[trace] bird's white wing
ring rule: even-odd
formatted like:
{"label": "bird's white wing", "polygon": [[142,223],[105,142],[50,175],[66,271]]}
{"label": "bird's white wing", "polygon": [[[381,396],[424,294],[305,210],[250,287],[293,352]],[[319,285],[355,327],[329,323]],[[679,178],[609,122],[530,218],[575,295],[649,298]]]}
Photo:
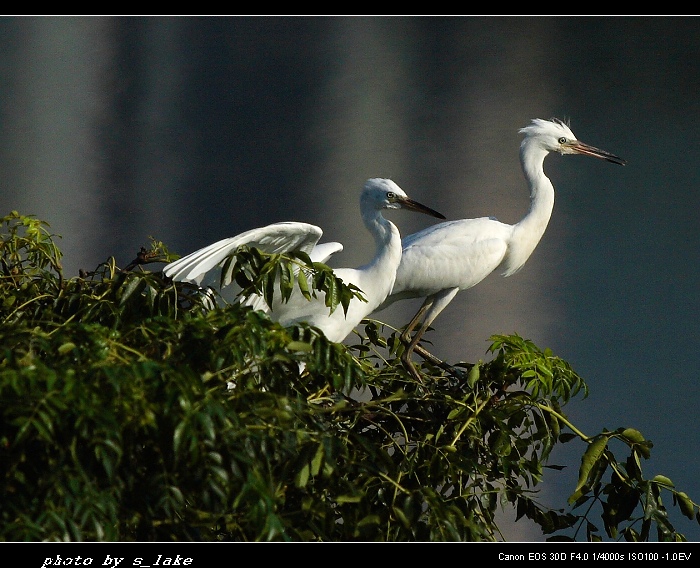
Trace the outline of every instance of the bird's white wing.
{"label": "bird's white wing", "polygon": [[492,218],[483,218],[458,220],[441,223],[405,237],[402,242],[402,257],[392,292],[376,311],[384,309],[398,300],[428,296],[437,292],[453,288],[466,289],[478,283],[499,266],[507,252],[507,240],[513,228]]}
{"label": "bird's white wing", "polygon": [[[165,266],[163,270],[164,275],[176,281],[188,282],[204,288],[211,287],[220,292],[224,300],[229,303],[235,301],[240,289],[230,282],[221,282],[221,267],[227,257],[242,245],[256,248],[267,253],[282,253],[294,251],[301,251],[307,253],[313,261],[325,262],[335,252],[343,249],[341,243],[327,243],[316,246],[322,234],[322,230],[314,225],[298,222],[281,222],[249,230],[238,235],[218,241],[183,257]],[[261,296],[251,296],[245,301],[245,305],[251,305],[255,309],[270,311],[268,307]]]}
{"label": "bird's white wing", "polygon": [[305,223],[295,222],[281,222],[249,230],[236,236],[218,241],[183,257],[165,266],[163,270],[165,276],[177,281],[189,282],[202,286],[211,285],[219,280],[221,263],[241,245],[255,247],[266,253],[281,253],[293,251],[303,251],[310,255],[322,234],[322,230],[317,226]]}
{"label": "bird's white wing", "polygon": [[312,262],[316,262],[327,263],[331,256],[343,250],[343,244],[336,242],[329,242],[327,243],[317,244],[313,249],[309,255]]}

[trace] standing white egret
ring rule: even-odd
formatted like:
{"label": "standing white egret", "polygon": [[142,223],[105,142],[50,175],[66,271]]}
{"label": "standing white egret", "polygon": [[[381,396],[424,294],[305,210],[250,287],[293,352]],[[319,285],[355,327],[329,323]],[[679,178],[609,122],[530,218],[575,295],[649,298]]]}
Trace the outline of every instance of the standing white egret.
{"label": "standing white egret", "polygon": [[[404,238],[402,259],[397,274],[393,290],[377,311],[399,300],[411,298],[426,297],[425,301],[402,333],[401,340],[407,346],[401,358],[405,368],[420,382],[420,377],[411,360],[413,350],[436,365],[444,366],[441,361],[419,345],[419,341],[429,326],[460,290],[470,289],[498,268],[506,278],[521,269],[539,242],[549,222],[553,209],[555,192],[551,180],[544,174],[543,163],[548,153],[579,154],[597,157],[622,166],[626,162],[617,156],[578,141],[569,126],[554,117],[552,120],[535,119],[519,132],[525,135],[520,147],[520,159],[523,172],[530,189],[530,205],[528,213],[515,225],[502,223],[492,217],[456,220],[437,224]],[[412,332],[422,318],[422,324],[411,339]]]}
{"label": "standing white egret", "polygon": [[[443,215],[409,198],[397,184],[390,179],[374,178],[366,182],[360,197],[361,218],[375,240],[376,254],[369,263],[357,268],[338,268],[333,271],[346,284],[352,284],[361,290],[367,302],[353,297],[345,314],[341,308],[330,313],[322,293],[309,300],[296,289],[287,302],[278,297],[274,299],[272,306],[267,306],[262,298],[255,298],[254,307],[268,311],[272,319],[285,326],[300,322],[306,322],[318,328],[333,342],[340,342],[370,313],[375,310],[391,291],[401,258],[401,236],[396,226],[382,216],[384,209],[406,209],[445,219]],[[232,299],[237,292],[234,282],[220,282],[221,268],[227,257],[243,244],[268,252],[304,251],[315,261],[325,262],[331,254],[343,249],[339,243],[317,244],[322,234],[321,228],[305,223],[286,222],[267,225],[209,245],[165,266],[163,271],[166,276],[174,280],[194,283],[203,287],[221,284],[222,297]]]}

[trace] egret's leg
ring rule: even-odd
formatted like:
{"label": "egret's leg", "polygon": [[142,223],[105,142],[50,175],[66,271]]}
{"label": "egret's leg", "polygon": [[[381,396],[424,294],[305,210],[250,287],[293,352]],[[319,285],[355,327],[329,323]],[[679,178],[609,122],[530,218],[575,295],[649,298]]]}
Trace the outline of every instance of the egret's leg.
{"label": "egret's leg", "polygon": [[[418,347],[419,354],[425,358],[421,351],[427,352],[413,342],[411,337],[411,333],[415,327],[419,322],[425,313],[433,305],[433,297],[431,296],[426,299],[412,319],[401,334],[400,339],[405,346],[404,351],[401,356],[401,361],[404,367],[415,380],[422,382],[420,375],[413,364],[410,358],[411,353]],[[420,329],[418,334],[422,335]]]}
{"label": "egret's leg", "polygon": [[415,327],[419,322],[427,310],[432,306],[434,300],[435,299],[431,296],[426,299],[412,319],[407,325],[401,334],[400,339],[405,345],[409,345],[411,342],[411,333]]}
{"label": "egret's leg", "polygon": [[[424,348],[418,344],[430,325],[439,314],[452,300],[460,288],[451,288],[428,297],[401,335],[400,339],[406,346],[401,358],[403,366],[413,377],[422,382],[419,374],[411,360],[411,354],[415,351],[424,359],[445,370],[452,371],[452,367],[446,364]],[[412,338],[410,334],[424,315],[423,323]]]}
{"label": "egret's leg", "polygon": [[418,372],[413,364],[411,360],[411,354],[414,352],[419,354],[423,359],[428,361],[434,365],[448,371],[452,371],[452,367],[435,356],[419,344],[420,340],[427,329],[429,325],[424,324],[419,329],[417,333],[410,339],[410,335],[405,342],[406,347],[401,356],[401,361],[405,369],[415,378],[422,382]]}

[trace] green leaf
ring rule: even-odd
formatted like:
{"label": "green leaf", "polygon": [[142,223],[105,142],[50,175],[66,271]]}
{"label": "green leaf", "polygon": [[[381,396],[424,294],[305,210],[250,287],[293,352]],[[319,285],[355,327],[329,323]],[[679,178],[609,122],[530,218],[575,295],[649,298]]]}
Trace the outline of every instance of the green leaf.
{"label": "green leaf", "polygon": [[324,460],[324,444],[319,444],[318,448],[312,460],[311,465],[311,476],[316,477],[319,473]]}
{"label": "green leaf", "polygon": [[447,420],[451,420],[455,419],[464,413],[467,409],[466,407],[462,406],[457,406],[451,410],[447,416]]}
{"label": "green leaf", "polygon": [[656,475],[652,480],[652,482],[665,486],[669,488],[673,488],[675,487],[673,483],[668,477],[661,475]]}
{"label": "green leaf", "polygon": [[130,276],[132,277],[127,278],[127,284],[123,287],[119,304],[120,306],[124,306],[125,304],[133,294],[137,294],[141,292],[147,285],[146,281],[142,278],[134,276]]}
{"label": "green leaf", "polygon": [[474,388],[478,381],[480,376],[480,366],[478,363],[473,365],[469,372],[467,376],[467,383],[470,389]]}
{"label": "green leaf", "polygon": [[310,343],[301,341],[290,341],[287,345],[287,349],[290,351],[295,351],[310,352],[313,350],[313,346]]}
{"label": "green leaf", "polygon": [[570,503],[575,501],[577,497],[575,497],[578,493],[587,483],[592,469],[596,466],[606,450],[609,436],[605,435],[600,435],[589,445],[581,459],[581,464],[579,472],[578,482],[573,495],[569,499]]}
{"label": "green leaf", "polygon": [[278,271],[279,287],[283,301],[288,301],[293,292],[295,279],[292,264],[285,260],[278,265]]}
{"label": "green leaf", "polygon": [[297,472],[295,476],[294,482],[296,487],[301,488],[305,487],[309,481],[310,475],[310,463],[305,463]]}
{"label": "green leaf", "polygon": [[675,494],[682,513],[692,521],[694,517],[694,510],[695,508],[693,503],[686,493],[682,492],[679,492]]}
{"label": "green leaf", "polygon": [[361,495],[341,495],[335,498],[335,502],[340,504],[349,503],[360,503],[364,497]]}
{"label": "green leaf", "polygon": [[58,350],[57,350],[60,355],[64,355],[70,352],[76,348],[76,344],[72,342],[67,342],[59,346]]}
{"label": "green leaf", "polygon": [[341,293],[338,279],[332,278],[327,281],[327,288],[325,296],[325,304],[329,309],[331,315],[340,303]]}
{"label": "green leaf", "polygon": [[621,436],[628,440],[632,443],[640,443],[645,441],[645,439],[641,433],[637,429],[627,428],[622,431]]}
{"label": "green leaf", "polygon": [[394,514],[401,524],[407,529],[411,529],[411,523],[402,510],[399,507],[395,506],[391,508]]}
{"label": "green leaf", "polygon": [[188,425],[184,422],[180,422],[176,427],[173,436],[173,450],[176,456],[177,456],[179,452],[182,445],[184,433]]}
{"label": "green leaf", "polygon": [[297,280],[299,288],[302,294],[307,300],[311,300],[312,296],[309,289],[309,285],[308,280],[306,274],[304,270],[299,270],[297,276]]}

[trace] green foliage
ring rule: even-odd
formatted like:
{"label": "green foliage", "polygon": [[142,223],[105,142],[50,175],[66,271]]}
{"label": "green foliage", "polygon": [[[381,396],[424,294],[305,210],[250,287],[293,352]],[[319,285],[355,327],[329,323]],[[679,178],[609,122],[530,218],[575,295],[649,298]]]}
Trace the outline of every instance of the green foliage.
{"label": "green foliage", "polygon": [[[0,540],[50,540],[435,541],[502,540],[495,516],[501,507],[514,510],[518,519],[530,518],[551,539],[601,539],[598,522],[611,540],[686,540],[671,523],[661,497],[667,497],[686,518],[699,521],[698,505],[662,474],[647,480],[641,469],[653,445],[634,429],[624,428],[586,437],[561,412],[573,396],[588,394],[586,384],[566,362],[517,335],[492,337],[491,361],[460,365],[449,371],[422,364],[423,384],[415,383],[398,362],[402,348],[396,332],[384,333],[385,325],[367,319],[356,346],[335,345],[307,324],[283,329],[264,314],[238,304],[211,311],[191,286],[167,282],[158,271],[143,271],[144,264],[173,259],[163,244],[155,241],[124,271],[110,258],[93,272],[67,280],[61,275],[60,253],[44,223],[14,212],[3,219],[0,246],[0,500]],[[252,249],[240,249],[224,267],[224,277],[237,280],[247,294],[286,294],[296,285],[310,294],[325,292],[332,310],[358,291],[347,288],[325,267],[298,256],[264,255]],[[581,443],[583,450],[578,482],[568,502],[555,511],[538,503],[538,485],[562,467],[548,463],[556,444]],[[613,446],[629,452],[625,460],[616,459]]]}
{"label": "green foliage", "polygon": [[221,269],[220,284],[225,286],[235,281],[242,290],[239,296],[248,297],[255,294],[263,297],[266,303],[271,307],[276,287],[283,302],[289,300],[296,285],[307,300],[317,297],[317,291],[323,291],[325,304],[331,314],[340,304],[346,314],[350,301],[355,297],[366,301],[361,291],[353,284],[344,284],[327,265],[319,262],[312,262],[307,254],[299,251],[293,251],[286,254],[272,254],[242,245],[235,253],[228,256]]}

